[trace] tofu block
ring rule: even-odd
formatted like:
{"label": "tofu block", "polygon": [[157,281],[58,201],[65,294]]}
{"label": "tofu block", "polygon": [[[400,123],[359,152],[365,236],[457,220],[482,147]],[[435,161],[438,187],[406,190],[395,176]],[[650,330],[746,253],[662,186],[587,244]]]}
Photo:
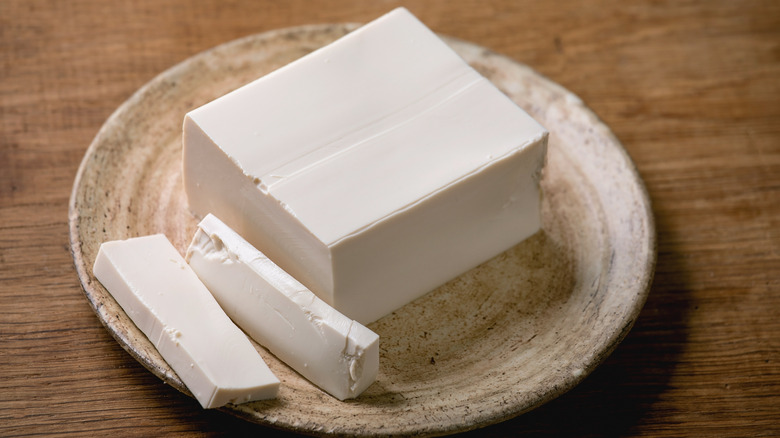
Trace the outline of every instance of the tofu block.
{"label": "tofu block", "polygon": [[311,382],[340,400],[356,397],[375,381],[378,372],[379,356],[379,336],[361,324],[346,317],[320,299],[217,218],[209,213],[201,222],[186,255],[186,260],[232,320],[255,340]]}
{"label": "tofu block", "polygon": [[148,338],[204,408],[214,408],[228,404],[275,398],[279,387],[279,382],[244,333],[230,320],[210,293],[167,238],[161,234],[120,241],[105,242],[101,245],[93,269],[94,274],[112,295],[136,325]]}
{"label": "tofu block", "polygon": [[540,228],[539,176],[545,161],[548,132],[406,10],[400,7],[338,40],[185,115],[183,127],[183,180],[190,210],[200,218],[212,212],[326,302],[349,317],[366,325],[526,239]]}

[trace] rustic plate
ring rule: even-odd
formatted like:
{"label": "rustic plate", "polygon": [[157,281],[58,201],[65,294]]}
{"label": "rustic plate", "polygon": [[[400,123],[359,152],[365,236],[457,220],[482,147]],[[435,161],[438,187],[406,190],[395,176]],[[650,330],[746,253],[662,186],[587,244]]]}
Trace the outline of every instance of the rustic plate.
{"label": "rustic plate", "polygon": [[[277,400],[225,407],[226,411],[258,423],[297,432],[372,435],[442,434],[471,429],[508,419],[539,406],[573,387],[597,366],[629,331],[648,293],[655,262],[654,224],[646,191],[628,155],[607,127],[574,95],[522,65],[469,43],[447,39],[454,49],[551,131],[548,162],[543,178],[543,229],[537,235],[369,326],[381,336],[381,365],[377,381],[357,400],[339,402],[301,378],[262,348],[257,348],[283,383]],[[73,259],[86,295],[102,323],[128,352],[162,380],[187,394],[181,381],[91,273],[100,242],[162,232],[183,252],[194,232],[197,221],[188,213],[181,183],[181,127],[184,113],[279,67],[351,31],[355,25],[322,25],[286,29],[244,38],[206,51],[164,72],[132,96],[106,122],[87,151],[77,175],[70,202],[69,223]]]}

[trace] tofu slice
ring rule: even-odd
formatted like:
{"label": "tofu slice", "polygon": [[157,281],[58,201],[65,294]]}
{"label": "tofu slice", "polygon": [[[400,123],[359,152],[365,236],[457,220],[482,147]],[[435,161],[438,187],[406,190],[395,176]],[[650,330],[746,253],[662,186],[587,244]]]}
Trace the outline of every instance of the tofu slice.
{"label": "tofu slice", "polygon": [[210,293],[178,252],[163,234],[128,239],[101,244],[93,269],[94,274],[156,348],[204,408],[214,408],[230,403],[238,403],[275,398],[280,384],[244,333],[231,321]]}
{"label": "tofu slice", "polygon": [[233,321],[255,340],[307,379],[339,400],[355,398],[376,380],[379,362],[379,336],[359,323],[345,316],[327,304],[274,263],[216,217],[210,214],[201,221],[186,256],[186,260]]}
{"label": "tofu slice", "polygon": [[540,229],[540,174],[545,161],[548,132],[406,10],[400,7],[338,40],[187,114],[183,124],[183,180],[190,210],[200,217],[213,213],[325,301],[349,317],[366,325],[524,240]]}

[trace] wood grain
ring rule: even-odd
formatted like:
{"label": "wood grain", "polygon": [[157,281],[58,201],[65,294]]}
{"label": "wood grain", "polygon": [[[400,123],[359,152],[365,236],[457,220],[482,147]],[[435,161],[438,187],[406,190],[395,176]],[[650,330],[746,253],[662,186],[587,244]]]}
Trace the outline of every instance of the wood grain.
{"label": "wood grain", "polygon": [[[640,1],[634,2],[438,1],[405,4],[435,31],[479,44],[529,65],[580,96],[610,126],[632,156],[652,198],[658,233],[659,254],[654,287],[634,329],[608,360],[580,386],[542,408],[474,434],[500,436],[525,432],[546,435],[754,436],[780,434],[780,188],[780,3],[772,1]],[[270,432],[216,411],[201,411],[195,401],[166,386],[135,362],[106,332],[83,297],[68,248],[67,204],[76,170],[88,144],[110,113],[141,85],[175,63],[225,41],[271,29],[311,23],[365,22],[400,4],[392,1],[184,2],[0,1],[0,436],[32,434],[219,435]]]}

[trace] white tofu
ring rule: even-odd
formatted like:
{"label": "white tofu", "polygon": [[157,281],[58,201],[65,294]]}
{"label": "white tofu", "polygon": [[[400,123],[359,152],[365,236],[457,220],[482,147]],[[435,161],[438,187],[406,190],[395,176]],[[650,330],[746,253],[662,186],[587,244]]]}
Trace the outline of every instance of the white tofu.
{"label": "white tofu", "polygon": [[304,286],[280,268],[235,232],[213,215],[207,215],[201,222],[187,253],[186,259],[195,272],[208,288],[231,319],[250,336],[307,379],[340,400],[356,397],[376,380],[379,362],[379,336],[361,324],[346,317],[318,298]]}
{"label": "white tofu", "polygon": [[526,239],[540,229],[540,196],[538,182],[546,152],[548,132],[470,66],[404,8],[399,8],[321,49],[187,114],[183,126],[183,168],[185,189],[191,211],[201,217],[212,212],[325,301],[349,317],[367,324]]}
{"label": "white tofu", "polygon": [[160,234],[121,241],[106,242],[101,245],[93,268],[94,274],[112,295],[136,325],[149,339],[195,397],[204,408],[214,408],[230,403],[239,403],[276,397],[280,382],[272,373],[244,333],[229,319],[217,302],[165,236]]}

